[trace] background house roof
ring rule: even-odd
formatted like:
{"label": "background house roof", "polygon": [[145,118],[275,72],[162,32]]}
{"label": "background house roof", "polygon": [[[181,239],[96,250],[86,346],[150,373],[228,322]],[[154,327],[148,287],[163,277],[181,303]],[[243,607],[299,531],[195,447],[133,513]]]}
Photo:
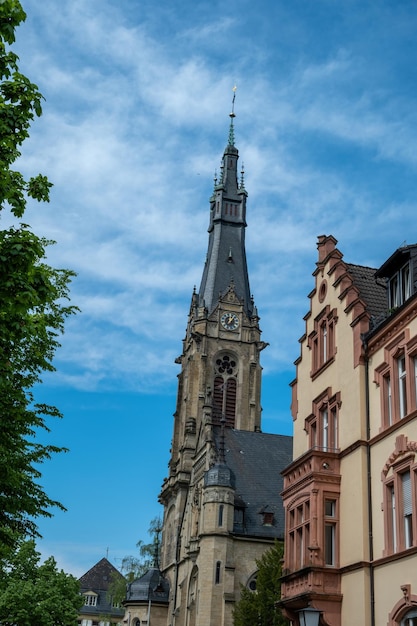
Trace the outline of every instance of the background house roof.
{"label": "background house roof", "polygon": [[123,575],[105,558],[103,558],[82,576],[79,579],[81,591],[90,590],[102,590],[107,591],[110,582],[116,577],[123,578]]}

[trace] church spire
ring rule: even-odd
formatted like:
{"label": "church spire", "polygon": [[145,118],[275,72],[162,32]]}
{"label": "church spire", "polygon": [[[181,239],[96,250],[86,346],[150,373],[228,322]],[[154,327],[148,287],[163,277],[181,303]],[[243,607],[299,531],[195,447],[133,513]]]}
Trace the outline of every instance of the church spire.
{"label": "church spire", "polygon": [[243,174],[238,182],[237,164],[239,156],[235,146],[234,127],[235,114],[234,109],[236,90],[234,86],[228,141],[223,155],[219,178],[215,177],[214,191],[210,201],[210,214],[208,251],[199,292],[199,306],[205,306],[210,314],[218,304],[220,298],[232,286],[237,296],[243,303],[246,314],[251,318],[253,311],[253,303],[251,299],[247,266],[245,246],[246,212],[246,201],[247,195],[243,181]]}
{"label": "church spire", "polygon": [[235,99],[236,95],[236,86],[234,86],[233,89],[232,110],[229,116],[231,118],[229,130],[229,139],[228,143],[230,146],[234,146],[235,139],[234,136],[234,123],[233,121],[235,117],[234,108]]}

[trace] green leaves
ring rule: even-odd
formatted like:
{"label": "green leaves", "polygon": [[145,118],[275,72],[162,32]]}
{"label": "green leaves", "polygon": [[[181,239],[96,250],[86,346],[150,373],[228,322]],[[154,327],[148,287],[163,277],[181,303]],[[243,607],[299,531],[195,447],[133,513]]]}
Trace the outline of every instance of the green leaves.
{"label": "green leaves", "polygon": [[[65,319],[77,309],[69,304],[69,285],[74,274],[67,270],[53,268],[46,264],[46,247],[52,243],[34,234],[26,224],[0,231],[0,559],[22,538],[37,536],[36,517],[51,516],[50,509],[55,506],[63,508],[59,502],[50,499],[39,482],[41,476],[40,465],[54,454],[66,449],[39,443],[36,438],[40,429],[48,430],[45,417],[62,417],[57,407],[34,402],[33,386],[41,382],[43,373],[55,370],[52,361],[59,344],[58,337],[63,332]],[[39,201],[48,201],[51,185],[46,176],[39,174],[26,180],[22,173],[11,168],[20,154],[20,147],[29,134],[32,119],[42,114],[42,97],[37,86],[19,71],[18,56],[6,47],[15,41],[15,29],[26,17],[19,0],[0,0],[0,211],[8,208],[17,219],[23,217],[29,197]],[[22,616],[13,623],[26,624]]]}
{"label": "green leaves", "polygon": [[26,181],[20,172],[14,171],[10,168],[21,154],[20,147],[29,136],[30,125],[34,118],[42,115],[42,96],[37,86],[18,70],[18,56],[7,49],[6,45],[15,42],[14,30],[27,17],[18,0],[4,0],[0,5],[0,162],[0,211],[8,207],[17,218],[21,218],[26,208],[27,198],[31,197],[39,201],[49,201],[49,190],[51,186],[46,177],[40,174]]}
{"label": "green leaves", "polygon": [[73,626],[77,624],[78,610],[81,606],[83,601],[80,595],[78,579],[62,571],[58,571],[54,557],[49,557],[43,564],[39,564],[41,555],[36,551],[34,541],[27,541],[20,544],[18,549],[13,552],[2,564],[0,575],[0,623],[4,626],[66,626]]}
{"label": "green leaves", "polygon": [[12,44],[15,40],[15,30],[18,25],[26,19],[26,14],[18,0],[0,0],[0,40]]}
{"label": "green leaves", "polygon": [[276,541],[273,547],[266,551],[256,563],[258,568],[256,584],[256,591],[254,592],[245,587],[241,587],[241,598],[236,604],[234,612],[234,626],[283,626],[287,626],[289,622],[283,617],[281,611],[276,607],[276,603],[280,598],[280,594],[281,586],[280,582],[283,553],[283,546],[281,542]]}
{"label": "green leaves", "polygon": [[53,371],[52,359],[59,344],[56,336],[63,331],[65,319],[75,311],[75,307],[68,304],[69,283],[73,273],[66,270],[56,270],[43,263],[47,241],[34,235],[27,226],[0,231],[0,467],[0,542],[9,543],[10,532],[33,536],[37,534],[33,518],[40,516],[50,516],[49,507],[62,505],[49,499],[36,481],[40,475],[36,466],[63,449],[41,445],[32,439],[39,428],[46,428],[44,416],[61,417],[57,408],[44,404],[34,404],[31,390],[34,384],[41,381],[42,371]]}

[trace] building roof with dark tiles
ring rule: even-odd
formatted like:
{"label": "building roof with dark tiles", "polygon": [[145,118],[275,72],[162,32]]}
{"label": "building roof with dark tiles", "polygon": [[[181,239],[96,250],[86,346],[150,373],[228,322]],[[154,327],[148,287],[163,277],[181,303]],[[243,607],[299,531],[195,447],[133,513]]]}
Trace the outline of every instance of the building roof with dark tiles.
{"label": "building roof with dark tiles", "polygon": [[411,258],[415,262],[417,255],[417,244],[413,244],[409,245],[404,245],[397,249],[383,264],[377,271],[377,276],[379,277],[388,278],[396,271],[406,262]]}
{"label": "building roof with dark tiles", "polygon": [[169,602],[169,582],[161,573],[158,567],[152,567],[142,576],[128,584],[125,603],[129,603],[136,602],[141,603],[143,602],[148,603],[148,602],[168,604]]}
{"label": "building roof with dark tiles", "polygon": [[83,575],[79,580],[81,590],[107,590],[110,583],[114,577],[118,577],[123,578],[122,574],[105,558],[103,558]]}
{"label": "building roof with dark tiles", "polygon": [[371,317],[375,319],[386,316],[388,308],[386,281],[376,277],[377,269],[364,266],[346,263],[346,266],[352,278],[355,285],[358,289],[361,298],[364,302]]}
{"label": "building roof with dark tiles", "polygon": [[[277,538],[282,539],[284,535],[284,511],[280,494],[283,488],[283,480],[281,473],[285,467],[289,465],[292,460],[292,436],[269,434],[258,432],[244,431],[224,428],[225,462],[233,473],[235,480],[235,507],[243,509],[243,523],[237,518],[234,528],[234,534],[254,537]],[[221,430],[217,429],[216,438],[218,446],[221,438]]]}
{"label": "building roof with dark tiles", "polygon": [[124,578],[120,572],[105,558],[103,558],[79,579],[80,587],[80,592],[86,596],[91,592],[96,597],[95,604],[87,604],[82,607],[79,612],[82,616],[89,616],[110,615],[116,618],[121,618],[124,614],[124,609],[117,606],[113,606],[112,600],[108,593],[109,585],[116,577]]}

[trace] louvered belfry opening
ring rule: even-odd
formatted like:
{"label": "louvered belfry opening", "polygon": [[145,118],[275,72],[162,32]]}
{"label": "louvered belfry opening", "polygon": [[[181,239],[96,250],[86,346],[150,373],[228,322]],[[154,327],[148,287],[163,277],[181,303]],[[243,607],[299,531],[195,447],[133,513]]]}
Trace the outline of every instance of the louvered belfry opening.
{"label": "louvered belfry opening", "polygon": [[215,372],[213,396],[213,421],[215,425],[220,425],[223,417],[225,421],[225,426],[233,428],[235,427],[237,380],[236,382],[237,362],[230,354],[223,354],[218,357],[215,362]]}

